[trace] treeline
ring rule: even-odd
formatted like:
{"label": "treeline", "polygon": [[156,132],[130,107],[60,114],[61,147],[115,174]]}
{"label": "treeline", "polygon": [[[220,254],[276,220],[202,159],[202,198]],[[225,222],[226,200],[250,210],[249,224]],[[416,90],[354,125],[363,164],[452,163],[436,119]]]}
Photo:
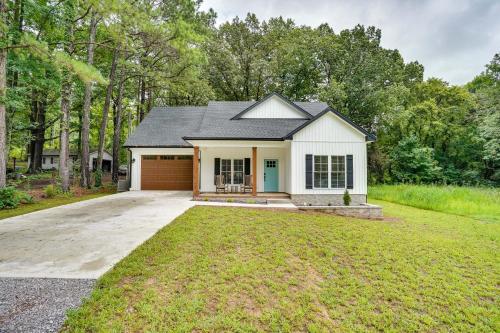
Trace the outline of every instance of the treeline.
{"label": "treeline", "polygon": [[[31,158],[30,172],[40,171],[42,149],[58,148],[67,159],[70,149],[78,152],[81,167],[77,171],[82,186],[89,187],[88,150],[97,149],[101,159],[105,148],[113,152],[113,181],[117,180],[119,163],[125,161],[125,151],[120,148],[125,138],[153,105],[201,105],[211,99],[228,100],[257,100],[271,92],[278,92],[294,100],[323,100],[378,136],[377,142],[369,146],[370,182],[427,182],[500,185],[500,56],[496,55],[484,71],[465,87],[452,86],[440,79],[423,80],[423,66],[416,62],[406,63],[398,51],[381,48],[381,30],[359,26],[336,33],[326,23],[314,28],[296,25],[291,19],[275,18],[260,22],[254,14],[216,26],[214,11],[201,12],[197,1],[186,0],[164,1],[76,1],[0,0],[2,15],[0,65],[0,90],[3,96],[0,102],[0,132],[3,124],[4,157]],[[60,174],[64,191],[69,188],[69,171],[62,161]],[[6,123],[2,119],[2,107],[6,115]],[[7,66],[2,76],[1,66]]]}
{"label": "treeline", "polygon": [[249,14],[245,20],[235,19],[213,30],[213,35],[204,46],[208,59],[206,74],[217,99],[234,100],[258,99],[275,90],[294,100],[323,100],[378,136],[377,142],[369,146],[369,174],[371,183],[439,183],[500,185],[500,55],[495,55],[485,71],[464,87],[451,86],[443,80],[434,78],[423,81],[423,66],[416,62],[405,63],[399,52],[380,47],[381,31],[373,27],[358,26],[336,33],[326,23],[314,28],[296,25],[293,21],[276,18],[261,23],[254,15]]}

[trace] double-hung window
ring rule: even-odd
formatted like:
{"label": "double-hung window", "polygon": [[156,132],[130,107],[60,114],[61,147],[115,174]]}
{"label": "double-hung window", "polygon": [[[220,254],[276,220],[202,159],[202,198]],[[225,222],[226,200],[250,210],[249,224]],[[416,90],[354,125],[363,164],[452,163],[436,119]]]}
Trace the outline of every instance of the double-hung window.
{"label": "double-hung window", "polygon": [[221,175],[224,176],[224,181],[226,184],[230,184],[231,182],[231,159],[222,159],[221,162]]}
{"label": "double-hung window", "polygon": [[244,163],[243,160],[243,159],[237,159],[233,160],[233,180],[232,184],[243,184]]}
{"label": "double-hung window", "polygon": [[314,158],[314,187],[317,188],[328,188],[328,156],[324,155],[315,155]]}
{"label": "double-hung window", "polygon": [[345,156],[331,156],[331,188],[345,188],[345,180],[346,176],[345,169],[346,171],[345,164]]}
{"label": "double-hung window", "polygon": [[338,156],[318,155],[314,155],[313,164],[314,183],[313,187],[320,189],[343,189],[346,185],[346,158],[342,155]]}

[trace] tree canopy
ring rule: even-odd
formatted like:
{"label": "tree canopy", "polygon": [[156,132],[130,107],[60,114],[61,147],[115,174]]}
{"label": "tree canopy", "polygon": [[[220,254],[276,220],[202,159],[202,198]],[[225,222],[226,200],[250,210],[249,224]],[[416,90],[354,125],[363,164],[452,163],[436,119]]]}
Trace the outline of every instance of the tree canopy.
{"label": "tree canopy", "polygon": [[[88,163],[89,150],[96,148],[101,156],[104,149],[112,151],[116,168],[127,159],[121,144],[152,107],[158,105],[204,105],[210,100],[257,100],[272,92],[277,92],[293,100],[304,101],[324,101],[379,137],[369,148],[370,182],[428,182],[500,185],[500,54],[495,54],[485,70],[464,86],[454,86],[439,78],[423,79],[424,67],[417,62],[406,62],[397,49],[388,49],[381,46],[382,30],[357,24],[354,28],[336,32],[327,23],[314,27],[297,25],[293,20],[277,17],[262,22],[254,13],[216,26],[216,12],[200,10],[200,2],[196,0],[129,1],[125,0],[86,1],[0,0],[1,17],[0,76],[4,65],[5,72],[0,80],[0,125],[5,125],[0,142],[6,153],[0,160],[31,157],[30,172],[39,172],[43,148],[60,149],[62,156],[76,150],[82,162],[76,165],[82,186],[90,186]],[[61,173],[62,180],[69,178]]]}

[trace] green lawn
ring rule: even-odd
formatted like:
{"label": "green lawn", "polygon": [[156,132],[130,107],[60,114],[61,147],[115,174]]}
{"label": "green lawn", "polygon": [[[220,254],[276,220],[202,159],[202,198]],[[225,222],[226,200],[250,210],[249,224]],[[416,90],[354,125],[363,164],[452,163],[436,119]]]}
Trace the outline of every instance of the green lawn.
{"label": "green lawn", "polygon": [[500,224],[384,202],[374,201],[384,206],[384,214],[392,218],[385,221],[362,220],[319,214],[222,207],[194,207],[138,248],[100,279],[90,299],[78,310],[70,312],[64,331],[73,332],[125,331],[176,332],[298,332],[346,332],[381,331],[404,332],[499,332],[500,300],[498,286],[500,273],[499,246]]}
{"label": "green lawn", "polygon": [[494,188],[465,187],[451,186],[411,185],[379,185],[369,187],[369,198],[377,199],[411,206],[421,208],[467,216],[483,220],[500,222],[500,188]]}
{"label": "green lawn", "polygon": [[18,207],[13,209],[6,209],[0,210],[0,220],[3,219],[33,212],[45,209],[63,205],[85,200],[91,199],[99,197],[106,195],[112,194],[113,193],[99,192],[84,195],[71,197],[72,196],[58,196],[53,198],[47,199],[43,199],[34,203],[30,204],[22,204]]}

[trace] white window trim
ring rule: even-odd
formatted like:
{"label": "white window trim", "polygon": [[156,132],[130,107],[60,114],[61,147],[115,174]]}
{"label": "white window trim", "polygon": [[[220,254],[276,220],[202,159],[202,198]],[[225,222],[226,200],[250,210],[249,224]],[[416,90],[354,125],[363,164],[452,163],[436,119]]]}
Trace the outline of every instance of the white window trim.
{"label": "white window trim", "polygon": [[[226,184],[228,184],[232,185],[233,184],[232,180],[233,182],[233,159],[229,158],[220,158],[220,168],[219,166],[220,173],[218,174],[223,175],[222,165],[222,161],[225,160],[229,160],[230,162],[230,166],[229,170],[230,176],[230,183],[226,178]],[[226,172],[228,171],[223,171]]]}
{"label": "white window trim", "polygon": [[[239,185],[244,184],[245,172],[245,158],[249,158],[250,157],[236,158],[226,158],[220,157],[219,166],[219,175],[222,175],[222,161],[225,160],[230,160],[230,172],[231,178],[229,183],[226,179],[226,184],[231,185]],[[243,181],[241,184],[234,184],[234,161],[237,160],[242,160],[243,162],[243,167],[242,171]]]}
{"label": "white window trim", "polygon": [[[232,161],[231,164],[231,185],[240,185],[244,183],[245,169],[245,158],[235,158],[230,161]],[[234,170],[235,163],[233,163],[237,160],[243,161],[242,162],[242,171],[241,169],[242,175],[242,182],[237,184],[234,184],[235,172],[235,168]]]}
{"label": "white window trim", "polygon": [[[312,173],[313,177],[312,182],[313,187],[311,188],[314,190],[336,190],[347,189],[347,155],[326,155],[322,154],[314,155],[313,153],[312,157],[313,167]],[[331,175],[332,171],[331,164],[331,157],[334,156],[343,156],[344,158],[344,187],[331,187]],[[315,156],[327,156],[328,172],[328,187],[316,187],[315,184]]]}

